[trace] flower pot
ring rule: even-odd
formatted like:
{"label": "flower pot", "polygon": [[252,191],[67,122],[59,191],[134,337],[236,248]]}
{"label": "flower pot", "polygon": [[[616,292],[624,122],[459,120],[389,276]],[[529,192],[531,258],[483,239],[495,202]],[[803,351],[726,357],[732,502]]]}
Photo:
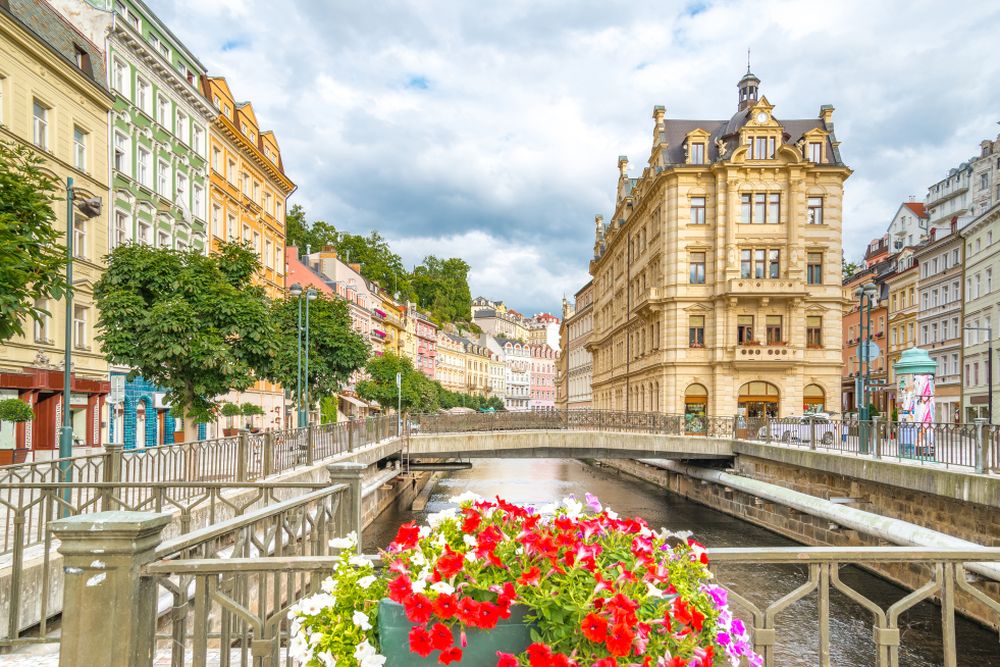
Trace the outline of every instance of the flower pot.
{"label": "flower pot", "polygon": [[232,437],[238,435],[238,429],[234,428],[223,428],[223,437]]}
{"label": "flower pot", "polygon": [[[497,662],[497,651],[514,654],[522,653],[532,642],[530,635],[531,625],[525,620],[526,608],[518,605],[513,605],[509,619],[501,619],[493,630],[467,629],[466,634],[468,644],[463,650],[462,660],[451,664],[457,667],[469,667],[492,666]],[[380,653],[388,658],[384,667],[439,667],[437,650],[424,659],[409,650],[409,634],[414,625],[406,616],[402,605],[384,598],[379,604],[378,626]],[[454,629],[455,645],[460,646],[458,631]]]}

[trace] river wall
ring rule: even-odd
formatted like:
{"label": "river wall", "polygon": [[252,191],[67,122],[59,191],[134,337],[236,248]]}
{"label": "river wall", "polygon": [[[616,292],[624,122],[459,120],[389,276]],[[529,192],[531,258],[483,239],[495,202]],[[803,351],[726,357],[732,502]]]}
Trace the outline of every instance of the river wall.
{"label": "river wall", "polygon": [[[1000,546],[1000,518],[996,508],[960,502],[950,498],[918,493],[883,484],[859,480],[747,456],[738,456],[731,471],[737,475],[829,500],[943,532],[987,546]],[[809,546],[886,546],[890,543],[862,530],[847,529],[833,522],[725,485],[691,477],[682,473],[631,459],[600,460],[600,464],[654,484],[690,500],[767,529]],[[889,564],[869,567],[872,571],[910,590],[920,587],[932,578],[931,567],[917,564]],[[954,601],[959,612],[990,627],[997,628],[997,614],[987,606],[958,589]],[[1000,583],[979,581],[973,584],[994,599],[1000,599]]]}

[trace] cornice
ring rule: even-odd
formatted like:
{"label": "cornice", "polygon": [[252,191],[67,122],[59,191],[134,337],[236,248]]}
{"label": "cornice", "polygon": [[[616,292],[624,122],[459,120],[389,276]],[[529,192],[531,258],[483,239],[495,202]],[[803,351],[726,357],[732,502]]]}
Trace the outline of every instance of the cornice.
{"label": "cornice", "polygon": [[218,114],[213,123],[217,130],[239,148],[241,152],[252,160],[261,170],[269,175],[273,181],[278,183],[286,197],[297,188],[295,184],[272,162],[255,146],[246,140],[242,133],[238,130],[230,119],[223,114]]}

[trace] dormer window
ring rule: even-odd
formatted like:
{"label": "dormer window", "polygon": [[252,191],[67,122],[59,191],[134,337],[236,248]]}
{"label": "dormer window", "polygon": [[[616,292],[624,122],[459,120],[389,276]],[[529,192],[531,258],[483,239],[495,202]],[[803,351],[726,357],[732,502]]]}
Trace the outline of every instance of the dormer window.
{"label": "dormer window", "polygon": [[822,161],[822,142],[809,142],[808,146],[810,162],[821,163]]}
{"label": "dormer window", "polygon": [[689,153],[690,157],[690,164],[705,164],[706,144],[698,142],[691,144]]}
{"label": "dormer window", "polygon": [[748,158],[754,160],[773,159],[775,154],[776,140],[774,136],[750,136],[748,139]]}

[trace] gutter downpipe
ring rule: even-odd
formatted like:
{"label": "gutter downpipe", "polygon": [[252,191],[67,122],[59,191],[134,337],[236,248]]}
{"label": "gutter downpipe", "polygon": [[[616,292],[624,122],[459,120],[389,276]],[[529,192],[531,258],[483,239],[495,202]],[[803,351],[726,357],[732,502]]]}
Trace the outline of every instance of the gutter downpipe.
{"label": "gutter downpipe", "polygon": [[[940,548],[973,549],[985,546],[958,538],[908,522],[841,505],[813,496],[768,483],[759,481],[713,469],[708,469],[667,460],[651,459],[639,459],[640,463],[697,479],[729,487],[828,521],[859,532],[886,540],[898,545]],[[970,563],[965,565],[966,569],[995,581],[1000,581],[1000,564],[982,563]]]}

